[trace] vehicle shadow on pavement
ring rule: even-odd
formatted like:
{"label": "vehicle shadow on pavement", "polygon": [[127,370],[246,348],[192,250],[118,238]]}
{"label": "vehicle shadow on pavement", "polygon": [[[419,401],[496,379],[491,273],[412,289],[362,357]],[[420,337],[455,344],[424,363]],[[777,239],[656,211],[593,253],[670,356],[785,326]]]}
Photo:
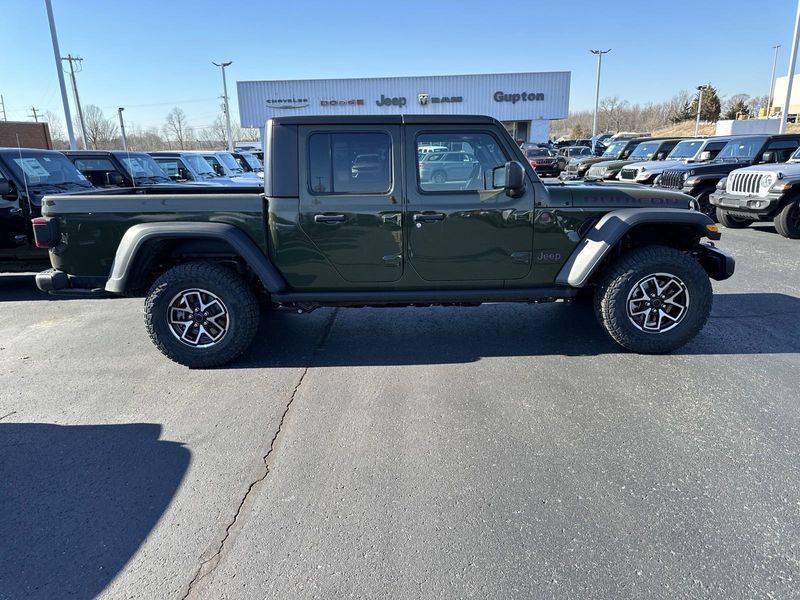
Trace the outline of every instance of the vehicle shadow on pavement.
{"label": "vehicle shadow on pavement", "polygon": [[[247,355],[227,368],[291,367],[380,366],[469,363],[485,357],[520,356],[592,356],[625,352],[602,331],[596,321],[591,306],[558,303],[541,305],[495,304],[471,308],[447,307],[367,309],[321,309],[310,315],[275,312],[264,315],[256,341]],[[756,293],[752,294],[716,294],[711,318],[697,338],[672,354],[677,355],[787,353],[800,352],[800,336],[796,335],[800,314],[800,299],[783,294]]]}
{"label": "vehicle shadow on pavement", "polygon": [[0,586],[0,598],[92,598],[99,594],[127,563],[164,513],[188,469],[191,452],[180,443],[159,440],[161,426],[156,424],[87,425],[69,426],[35,423],[0,423]]}
{"label": "vehicle shadow on pavement", "polygon": [[35,275],[31,274],[2,274],[0,277],[0,302],[41,300],[48,301],[53,301],[77,299],[82,299],[86,301],[87,297],[73,296],[53,296],[38,289],[35,282]]}

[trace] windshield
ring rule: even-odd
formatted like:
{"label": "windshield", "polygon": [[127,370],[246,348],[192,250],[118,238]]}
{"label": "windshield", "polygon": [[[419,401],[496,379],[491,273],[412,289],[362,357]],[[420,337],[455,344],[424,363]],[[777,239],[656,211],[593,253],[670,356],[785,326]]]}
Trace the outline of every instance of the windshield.
{"label": "windshield", "polygon": [[251,168],[255,171],[259,171],[263,170],[263,166],[260,160],[255,156],[251,154],[241,154],[242,157]]}
{"label": "windshield", "polygon": [[218,159],[226,168],[226,170],[230,171],[236,174],[243,173],[243,170],[234,157],[229,153],[225,153],[221,152],[214,155],[218,158]]}
{"label": "windshield", "polygon": [[619,141],[613,143],[609,146],[602,155],[606,157],[615,157],[619,155],[625,148],[629,142],[627,141]]}
{"label": "windshield", "polygon": [[526,157],[530,158],[533,157],[550,156],[548,150],[544,149],[530,149],[526,151]]}
{"label": "windshield", "polygon": [[82,173],[63,155],[59,153],[49,153],[23,150],[15,155],[7,155],[14,177],[31,187],[46,187],[61,186],[67,188],[89,188],[93,187]]}
{"label": "windshield", "polygon": [[765,138],[751,138],[753,139],[738,140],[729,142],[720,152],[717,157],[717,160],[722,159],[750,159],[754,158],[759,150],[765,142]]}
{"label": "windshield", "polygon": [[639,144],[635,149],[629,156],[630,159],[640,159],[644,158],[648,159],[652,157],[658,149],[660,142],[648,142]]}
{"label": "windshield", "polygon": [[703,141],[699,140],[688,140],[686,141],[679,142],[668,156],[667,159],[676,159],[693,158],[703,144]]}
{"label": "windshield", "polygon": [[127,155],[123,154],[118,156],[128,173],[135,178],[149,178],[168,179],[167,175],[155,161],[149,155],[143,154],[133,154]]}
{"label": "windshield", "polygon": [[199,174],[214,177],[218,176],[209,163],[203,156],[187,154],[182,156],[182,157],[190,167],[192,169]]}

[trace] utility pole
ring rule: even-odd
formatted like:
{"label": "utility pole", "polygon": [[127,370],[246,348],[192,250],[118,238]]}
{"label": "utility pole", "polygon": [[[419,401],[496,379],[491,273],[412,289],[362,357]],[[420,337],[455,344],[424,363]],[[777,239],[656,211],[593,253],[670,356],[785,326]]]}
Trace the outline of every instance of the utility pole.
{"label": "utility pole", "polygon": [[694,138],[698,136],[702,105],[702,101],[703,91],[706,86],[698,86],[697,89],[699,91],[698,104],[695,127]]}
{"label": "utility pole", "polygon": [[786,90],[779,127],[779,133],[783,134],[786,128],[786,124],[788,117],[795,70],[798,47],[798,41],[800,38],[800,0],[798,0],[794,34],[791,48],[787,78],[787,83]]}
{"label": "utility pole", "polygon": [[778,54],[778,51],[781,46],[780,44],[773,46],[774,52],[774,56],[773,60],[771,76],[770,81],[770,87],[768,96],[767,111],[766,116],[769,117],[773,103],[773,98],[775,78],[776,66]]}
{"label": "utility pole", "polygon": [[592,134],[592,152],[594,153],[596,146],[597,122],[599,101],[600,79],[601,71],[602,55],[610,52],[612,49],[604,50],[590,50],[590,52],[598,57],[597,65],[596,86],[596,92]]}
{"label": "utility pole", "polygon": [[124,107],[118,107],[118,114],[121,131],[121,134],[123,146],[123,150],[127,153],[128,149],[125,130],[123,117],[122,112],[124,111]]}
{"label": "utility pole", "polygon": [[[79,57],[74,57],[70,54],[65,58],[60,59],[69,62],[70,75],[73,91],[75,105],[78,113],[82,136],[84,149],[88,149],[85,124],[77,88],[75,73],[79,72],[83,69],[80,65],[83,59]],[[77,62],[80,66],[76,72],[73,64]]]}
{"label": "utility pole", "polygon": [[71,151],[77,149],[75,141],[69,104],[63,74],[60,53],[52,8],[51,0],[45,0],[46,9],[47,11],[52,44],[53,48],[60,88],[69,142]]}
{"label": "utility pole", "polygon": [[28,116],[33,118],[35,122],[39,123],[38,122],[38,120],[37,109],[33,106],[31,107],[32,113],[32,114]]}
{"label": "utility pole", "polygon": [[223,99],[226,122],[226,128],[228,151],[233,152],[233,143],[231,129],[229,109],[229,103],[227,91],[225,68],[231,65],[232,61],[220,63],[216,63],[212,61],[212,64],[221,68],[223,81],[223,93],[224,91]]}
{"label": "utility pole", "polygon": [[4,99],[2,95],[0,95],[0,109],[2,110],[3,116],[3,121],[7,121],[6,111],[5,110]]}

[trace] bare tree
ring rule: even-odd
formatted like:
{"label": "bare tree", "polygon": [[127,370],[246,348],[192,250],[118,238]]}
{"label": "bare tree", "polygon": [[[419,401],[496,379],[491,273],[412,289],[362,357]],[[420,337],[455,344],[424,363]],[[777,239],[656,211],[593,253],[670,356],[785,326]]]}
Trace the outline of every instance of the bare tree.
{"label": "bare tree", "polygon": [[618,131],[622,130],[622,124],[626,121],[629,104],[627,101],[621,99],[617,96],[603,98],[600,102],[599,115],[606,126],[605,129],[609,130]]}
{"label": "bare tree", "polygon": [[69,142],[67,138],[64,123],[62,119],[57,114],[49,110],[42,113],[42,120],[48,123],[52,142],[55,149],[69,149]]}
{"label": "bare tree", "polygon": [[173,138],[182,150],[186,148],[193,138],[193,132],[188,122],[185,112],[180,108],[176,106],[167,115],[165,124],[163,128],[165,135],[168,139]]}
{"label": "bare tree", "polygon": [[119,136],[118,126],[112,118],[105,118],[102,109],[95,105],[87,104],[83,109],[87,145],[94,149],[110,149],[114,147]]}

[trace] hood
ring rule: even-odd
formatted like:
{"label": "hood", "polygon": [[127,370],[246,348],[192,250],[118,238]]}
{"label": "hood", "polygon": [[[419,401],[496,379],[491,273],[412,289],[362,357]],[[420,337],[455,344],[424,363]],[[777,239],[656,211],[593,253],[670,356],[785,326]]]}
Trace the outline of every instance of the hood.
{"label": "hood", "polygon": [[751,161],[745,160],[735,162],[729,161],[725,162],[721,162],[714,161],[698,163],[690,163],[686,164],[681,162],[672,167],[668,167],[670,171],[686,172],[695,175],[717,173],[726,174],[736,169],[749,167]]}
{"label": "hood", "polygon": [[[597,183],[580,182],[573,184],[565,184],[563,188],[571,191],[573,206],[578,207],[623,208],[641,208],[652,207],[689,209],[692,197],[678,192],[635,185],[617,185],[606,183]],[[549,192],[553,188],[548,188]]]}
{"label": "hood", "polygon": [[589,157],[585,158],[579,158],[581,159],[573,158],[569,160],[570,164],[576,164],[580,167],[589,167],[594,165],[600,162],[614,160],[609,158],[597,157]]}
{"label": "hood", "polygon": [[634,161],[626,160],[606,160],[594,164],[593,166],[604,167],[609,170],[615,171],[621,169],[622,167],[632,163]]}
{"label": "hood", "polygon": [[751,172],[765,172],[778,173],[782,174],[784,178],[800,178],[800,162],[794,162],[790,163],[776,163],[748,166],[741,168],[742,171]]}

